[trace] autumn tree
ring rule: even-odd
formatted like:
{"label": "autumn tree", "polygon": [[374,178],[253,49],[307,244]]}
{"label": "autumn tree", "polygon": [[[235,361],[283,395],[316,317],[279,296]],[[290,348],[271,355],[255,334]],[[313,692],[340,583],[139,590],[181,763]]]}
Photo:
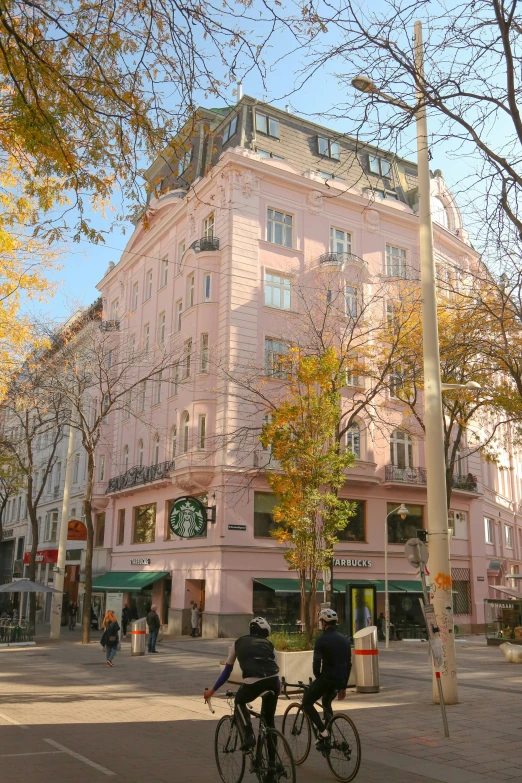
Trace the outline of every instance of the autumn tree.
{"label": "autumn tree", "polygon": [[2,453],[0,453],[0,541],[2,540],[5,523],[6,508],[9,500],[19,494],[25,487],[22,476],[17,468],[15,460],[10,452],[4,447]]}
{"label": "autumn tree", "polygon": [[95,469],[97,455],[101,446],[110,449],[109,417],[118,414],[141,417],[152,402],[151,398],[159,388],[171,382],[171,373],[176,365],[186,358],[175,341],[162,341],[161,337],[137,344],[124,328],[124,321],[104,321],[101,300],[80,315],[66,328],[56,335],[56,346],[53,387],[60,390],[71,409],[70,425],[79,432],[87,463],[84,510],[87,539],[85,570],[85,587],[83,609],[83,643],[90,643],[90,616],[92,589],[92,565],[94,541]]}
{"label": "autumn tree", "polygon": [[300,580],[301,611],[307,637],[311,640],[315,623],[316,594],[319,575],[330,566],[338,531],[344,529],[353,513],[352,505],[337,498],[337,491],[345,482],[345,469],[353,463],[354,457],[348,450],[340,450],[335,435],[340,417],[340,395],[331,390],[331,380],[339,361],[331,347],[321,356],[305,356],[295,349],[291,351],[287,365],[290,378],[285,396],[271,412],[270,417],[263,427],[261,443],[271,450],[279,470],[267,472],[267,480],[278,501],[272,513],[277,526],[273,533],[274,537],[286,546],[285,558],[290,569],[297,572]]}

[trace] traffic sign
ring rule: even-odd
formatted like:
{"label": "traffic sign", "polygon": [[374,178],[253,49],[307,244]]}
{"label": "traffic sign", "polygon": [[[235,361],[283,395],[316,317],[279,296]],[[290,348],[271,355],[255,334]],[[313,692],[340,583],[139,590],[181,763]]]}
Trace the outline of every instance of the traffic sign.
{"label": "traffic sign", "polygon": [[426,545],[418,538],[411,538],[406,542],[405,549],[405,554],[408,561],[411,565],[417,567],[424,566],[428,561],[428,551]]}

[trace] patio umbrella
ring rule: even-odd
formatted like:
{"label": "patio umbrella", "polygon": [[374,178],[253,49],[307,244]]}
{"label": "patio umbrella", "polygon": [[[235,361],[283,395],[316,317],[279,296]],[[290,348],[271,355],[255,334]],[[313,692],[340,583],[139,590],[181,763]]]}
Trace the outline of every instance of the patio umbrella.
{"label": "patio umbrella", "polygon": [[11,583],[5,584],[0,586],[0,593],[14,593],[18,592],[23,593],[61,593],[64,591],[60,591],[42,584],[33,582],[27,579],[20,579]]}

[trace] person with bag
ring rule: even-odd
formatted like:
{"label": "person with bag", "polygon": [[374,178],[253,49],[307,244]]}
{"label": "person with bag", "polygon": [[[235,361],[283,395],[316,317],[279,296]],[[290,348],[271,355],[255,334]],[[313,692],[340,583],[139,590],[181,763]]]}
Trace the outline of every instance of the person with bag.
{"label": "person with bag", "polygon": [[100,641],[101,645],[105,648],[107,661],[107,665],[111,667],[114,665],[113,660],[117,652],[119,641],[119,635],[120,627],[113,611],[111,610],[106,612],[102,625],[103,633]]}

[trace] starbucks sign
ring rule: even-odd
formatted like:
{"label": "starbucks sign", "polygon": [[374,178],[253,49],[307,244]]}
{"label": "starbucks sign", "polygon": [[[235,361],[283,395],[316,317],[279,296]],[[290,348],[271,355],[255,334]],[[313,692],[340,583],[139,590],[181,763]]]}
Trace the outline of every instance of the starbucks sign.
{"label": "starbucks sign", "polygon": [[183,496],[172,503],[169,519],[169,526],[173,533],[184,538],[190,538],[200,536],[204,532],[207,521],[207,510],[200,500],[192,496]]}

